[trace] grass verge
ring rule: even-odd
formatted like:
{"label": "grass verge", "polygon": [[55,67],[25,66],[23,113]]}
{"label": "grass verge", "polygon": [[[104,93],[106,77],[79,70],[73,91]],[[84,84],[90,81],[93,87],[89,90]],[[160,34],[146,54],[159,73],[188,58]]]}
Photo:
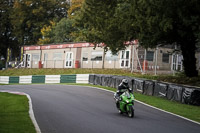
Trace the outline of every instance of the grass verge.
{"label": "grass verge", "polygon": [[0,93],[0,133],[36,133],[34,126],[29,116],[29,107],[28,100],[26,96],[12,94],[6,93],[2,92],[4,93]]}
{"label": "grass verge", "polygon": [[[199,106],[195,106],[183,104],[174,101],[170,101],[166,99],[153,96],[149,96],[137,93],[134,93],[136,99],[147,104],[158,108],[175,114],[182,116],[189,119],[193,120],[197,122],[200,122],[200,108]],[[116,89],[114,88],[107,87],[94,85],[86,84],[71,84],[69,85],[74,85],[89,86],[101,88],[112,91],[116,91]]]}
{"label": "grass verge", "polygon": [[200,122],[200,107],[198,106],[188,105],[179,103],[174,101],[170,101],[166,99],[157,97],[144,95],[136,93],[135,94],[136,99],[140,101],[153,106],[169,112],[179,115],[184,117],[195,121]]}

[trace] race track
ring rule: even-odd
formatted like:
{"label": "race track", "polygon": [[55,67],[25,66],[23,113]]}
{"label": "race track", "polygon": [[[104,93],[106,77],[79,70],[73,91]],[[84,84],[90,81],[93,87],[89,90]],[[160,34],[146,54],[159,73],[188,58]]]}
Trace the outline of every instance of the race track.
{"label": "race track", "polygon": [[135,103],[135,118],[129,118],[125,115],[118,114],[113,98],[113,93],[89,87],[74,86],[62,85],[0,85],[0,90],[18,91],[23,92],[29,94],[32,100],[33,104],[33,110],[38,124],[42,133],[200,133],[200,125],[191,122],[149,107],[139,103]]}

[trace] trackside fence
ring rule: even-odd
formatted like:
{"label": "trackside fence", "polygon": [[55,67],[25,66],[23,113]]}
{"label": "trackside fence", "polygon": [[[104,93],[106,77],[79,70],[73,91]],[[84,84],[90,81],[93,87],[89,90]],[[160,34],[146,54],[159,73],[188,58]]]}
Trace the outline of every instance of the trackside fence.
{"label": "trackside fence", "polygon": [[90,76],[89,74],[89,83],[95,85],[107,86],[108,87],[117,88],[120,83],[122,79],[126,78],[129,82],[129,86],[133,89],[134,92],[140,93],[146,95],[160,97],[173,101],[176,101],[185,104],[195,105],[200,106],[200,88],[192,86],[189,86],[176,84],[161,82],[156,81],[152,80],[142,79],[131,77],[124,76],[104,75],[91,74]]}
{"label": "trackside fence", "polygon": [[124,76],[110,75],[88,74],[73,74],[71,75],[41,75],[19,76],[0,76],[0,84],[10,84],[17,83],[21,84],[40,83],[47,83],[45,84],[52,83],[82,83],[105,86],[108,87],[117,88],[118,86],[124,78],[128,79],[129,83],[129,85],[133,90],[135,92],[140,93],[146,95],[160,97],[173,101],[176,101],[185,104],[195,105],[200,106],[200,88],[196,87],[169,83],[155,81],[153,80],[142,79],[131,77]]}

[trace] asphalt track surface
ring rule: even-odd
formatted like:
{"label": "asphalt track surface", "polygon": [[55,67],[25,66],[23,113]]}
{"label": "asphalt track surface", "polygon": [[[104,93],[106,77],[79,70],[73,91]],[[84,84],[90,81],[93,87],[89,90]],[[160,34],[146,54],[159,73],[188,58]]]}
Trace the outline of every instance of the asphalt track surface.
{"label": "asphalt track surface", "polygon": [[76,86],[60,85],[1,85],[0,90],[18,91],[23,92],[29,94],[32,100],[35,117],[38,124],[42,133],[200,133],[200,125],[196,124],[180,118],[161,111],[157,110],[136,102],[135,105],[135,118],[129,118],[125,115],[120,115],[117,111],[114,102],[113,97],[113,93],[104,91],[89,87]]}

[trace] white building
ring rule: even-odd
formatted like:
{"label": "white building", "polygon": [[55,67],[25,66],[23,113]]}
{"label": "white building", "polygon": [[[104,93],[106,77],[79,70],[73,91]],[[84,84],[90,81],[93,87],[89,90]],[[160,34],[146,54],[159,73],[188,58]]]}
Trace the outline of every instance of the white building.
{"label": "white building", "polygon": [[[172,53],[173,49],[170,47],[160,47],[156,49],[148,49],[146,50],[142,48],[137,44],[131,45],[127,45],[127,50],[119,51],[117,55],[112,55],[111,51],[104,52],[103,45],[98,45],[94,50],[94,45],[90,43],[66,43],[64,44],[53,44],[38,46],[39,45],[31,46],[24,46],[23,64],[22,67],[33,68],[40,68],[38,67],[47,68],[117,68],[117,69],[121,68],[144,72],[172,72],[173,70],[177,71],[183,69],[182,64],[182,55],[176,53]],[[196,55],[199,56],[197,66],[199,69],[200,63],[200,53]]]}

